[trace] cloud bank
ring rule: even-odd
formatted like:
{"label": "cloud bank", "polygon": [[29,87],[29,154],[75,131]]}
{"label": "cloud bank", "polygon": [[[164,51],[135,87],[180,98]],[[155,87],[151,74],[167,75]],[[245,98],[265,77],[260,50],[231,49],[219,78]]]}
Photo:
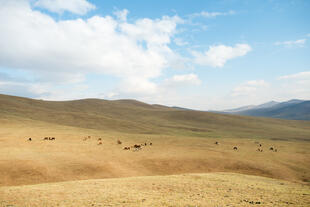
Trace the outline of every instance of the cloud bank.
{"label": "cloud bank", "polygon": [[[83,15],[97,7],[85,0],[69,0],[65,1],[55,0],[0,0],[0,69],[13,72],[8,74],[26,73],[25,78],[17,80],[0,71],[0,94],[10,91],[14,94],[37,98],[53,100],[64,100],[82,98],[134,98],[144,101],[166,103],[164,104],[186,103],[191,104],[199,95],[204,93],[205,85],[199,76],[199,72],[192,70],[198,65],[213,67],[224,67],[227,62],[233,59],[244,56],[252,50],[251,46],[247,44],[225,45],[213,45],[203,51],[192,51],[184,57],[180,53],[177,47],[187,47],[191,41],[178,35],[178,27],[187,22],[178,16],[163,16],[159,18],[139,18],[135,19],[127,18],[129,11],[125,9],[116,11],[111,15],[76,18],[69,20],[55,20],[49,12],[60,13],[68,12],[78,15]],[[89,74],[93,76],[105,76],[116,81],[113,87],[103,92],[100,87],[105,87],[104,83],[94,86],[86,81]],[[200,12],[201,16],[207,18],[230,15],[235,12],[222,13],[218,12]],[[252,83],[247,83],[246,87],[254,87]]]}
{"label": "cloud bank", "polygon": [[152,86],[150,79],[158,77],[165,68],[169,67],[170,59],[177,56],[168,46],[176,30],[177,24],[182,22],[181,18],[174,16],[173,17],[165,16],[160,19],[139,19],[132,23],[126,22],[125,14],[118,17],[121,19],[116,19],[111,16],[94,16],[85,20],[81,19],[56,21],[48,15],[32,9],[29,1],[17,0],[8,1],[0,0],[0,65],[7,68],[27,70],[38,74],[40,80],[49,79],[52,81],[58,80],[61,76],[64,82],[75,80],[76,83],[82,80],[83,75],[90,73],[100,73],[112,75],[119,78],[128,84],[126,88],[142,88],[147,85]]}

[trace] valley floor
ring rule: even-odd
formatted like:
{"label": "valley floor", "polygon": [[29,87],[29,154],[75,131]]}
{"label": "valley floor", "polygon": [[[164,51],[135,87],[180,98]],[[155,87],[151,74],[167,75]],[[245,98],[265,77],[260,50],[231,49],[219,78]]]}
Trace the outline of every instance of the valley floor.
{"label": "valley floor", "polygon": [[[310,152],[309,137],[298,134],[299,138],[285,139],[275,133],[272,138],[259,138],[255,133],[248,138],[228,137],[222,137],[212,133],[201,136],[154,134],[134,134],[74,127],[54,124],[27,119],[2,119],[0,121],[0,207],[97,207],[101,206],[158,207],[174,206],[193,207],[253,206],[274,207],[279,206],[306,207],[310,206]],[[140,151],[124,150],[125,147],[146,143]],[[44,137],[55,137],[55,140],[44,140]],[[277,148],[277,153],[269,148]],[[119,138],[123,144],[116,143]],[[257,150],[263,148],[263,152]],[[236,146],[237,150],[232,149]]]}

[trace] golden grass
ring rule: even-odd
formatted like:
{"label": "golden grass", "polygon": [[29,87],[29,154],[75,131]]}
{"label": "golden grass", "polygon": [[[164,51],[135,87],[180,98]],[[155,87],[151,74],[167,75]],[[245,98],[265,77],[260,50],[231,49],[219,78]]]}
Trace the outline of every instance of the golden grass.
{"label": "golden grass", "polygon": [[[15,185],[74,180],[104,178],[141,176],[148,175],[160,175],[190,173],[221,172],[233,172],[271,177],[293,181],[308,182],[310,178],[310,147],[307,141],[289,141],[225,138],[206,138],[181,136],[159,135],[129,134],[64,126],[29,120],[16,121],[3,121],[1,125],[0,140],[0,185]],[[123,147],[152,141],[153,146],[147,146],[138,152],[124,151]],[[264,152],[257,152],[256,140],[263,144]],[[43,141],[44,136],[56,137],[56,141]],[[278,152],[269,151],[270,146],[277,148]],[[93,138],[83,142],[83,138],[89,135]],[[98,145],[98,137],[102,138],[102,145]],[[120,146],[116,142],[118,138],[123,142]],[[215,145],[214,141],[219,141],[220,145]],[[237,151],[232,150],[234,146],[238,147]],[[27,141],[28,137],[32,138],[31,142]]]}
{"label": "golden grass", "polygon": [[154,176],[112,179],[94,180],[67,182],[11,187],[0,187],[0,207],[24,207],[28,206],[35,207],[53,207],[57,206],[72,207],[86,207],[121,206],[132,207],[141,206],[164,207],[168,206],[179,207],[192,206],[192,207],[227,206],[249,206],[253,206],[276,207],[290,206],[299,207],[308,207],[310,202],[310,187],[306,185],[260,177],[228,173],[209,173],[207,174],[189,174],[166,176]]}
{"label": "golden grass", "polygon": [[[310,121],[293,121],[213,114],[205,112],[183,111],[161,106],[153,106],[138,102],[125,100],[121,101],[85,100],[66,102],[48,102],[0,95],[0,206],[156,206],[249,206],[252,202],[261,202],[260,206],[309,206],[310,154]],[[123,147],[152,142],[152,146],[145,146],[137,152],[123,150]],[[55,137],[56,141],[44,141],[43,137]],[[258,152],[258,142],[262,144],[263,152]],[[268,150],[272,146],[279,151],[275,152]],[[101,138],[102,145],[98,145],[98,138]],[[117,144],[118,138],[122,141],[121,145]],[[92,137],[84,141],[83,138],[88,136]],[[238,147],[237,151],[233,150],[234,145]],[[26,141],[30,136],[33,141]],[[214,145],[215,140],[220,145]],[[267,179],[272,178],[280,180]]]}

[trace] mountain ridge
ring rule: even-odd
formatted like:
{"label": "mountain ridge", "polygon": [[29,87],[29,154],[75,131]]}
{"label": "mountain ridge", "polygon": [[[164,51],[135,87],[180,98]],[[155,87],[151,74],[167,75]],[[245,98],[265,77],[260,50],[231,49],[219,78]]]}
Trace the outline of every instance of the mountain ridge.
{"label": "mountain ridge", "polygon": [[[224,110],[223,113],[234,114],[250,116],[266,117],[275,118],[285,119],[300,120],[310,120],[310,104],[309,106],[310,101],[304,100],[295,99],[291,99],[291,100],[280,102],[271,101],[266,103],[255,106],[249,109],[241,110],[232,109],[228,110]],[[236,108],[239,109],[241,108]]]}

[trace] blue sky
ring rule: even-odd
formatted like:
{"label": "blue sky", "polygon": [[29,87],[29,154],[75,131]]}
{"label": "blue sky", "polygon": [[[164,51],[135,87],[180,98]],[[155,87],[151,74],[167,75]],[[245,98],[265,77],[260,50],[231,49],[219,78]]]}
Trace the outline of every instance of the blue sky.
{"label": "blue sky", "polygon": [[282,101],[295,98],[302,99],[310,99],[310,12],[310,0],[263,0],[171,1],[130,1],[120,0],[114,1],[84,0],[0,0],[0,93],[49,100],[66,100],[86,98],[121,99],[135,99],[146,102],[205,110],[217,110],[267,102],[271,100]]}

